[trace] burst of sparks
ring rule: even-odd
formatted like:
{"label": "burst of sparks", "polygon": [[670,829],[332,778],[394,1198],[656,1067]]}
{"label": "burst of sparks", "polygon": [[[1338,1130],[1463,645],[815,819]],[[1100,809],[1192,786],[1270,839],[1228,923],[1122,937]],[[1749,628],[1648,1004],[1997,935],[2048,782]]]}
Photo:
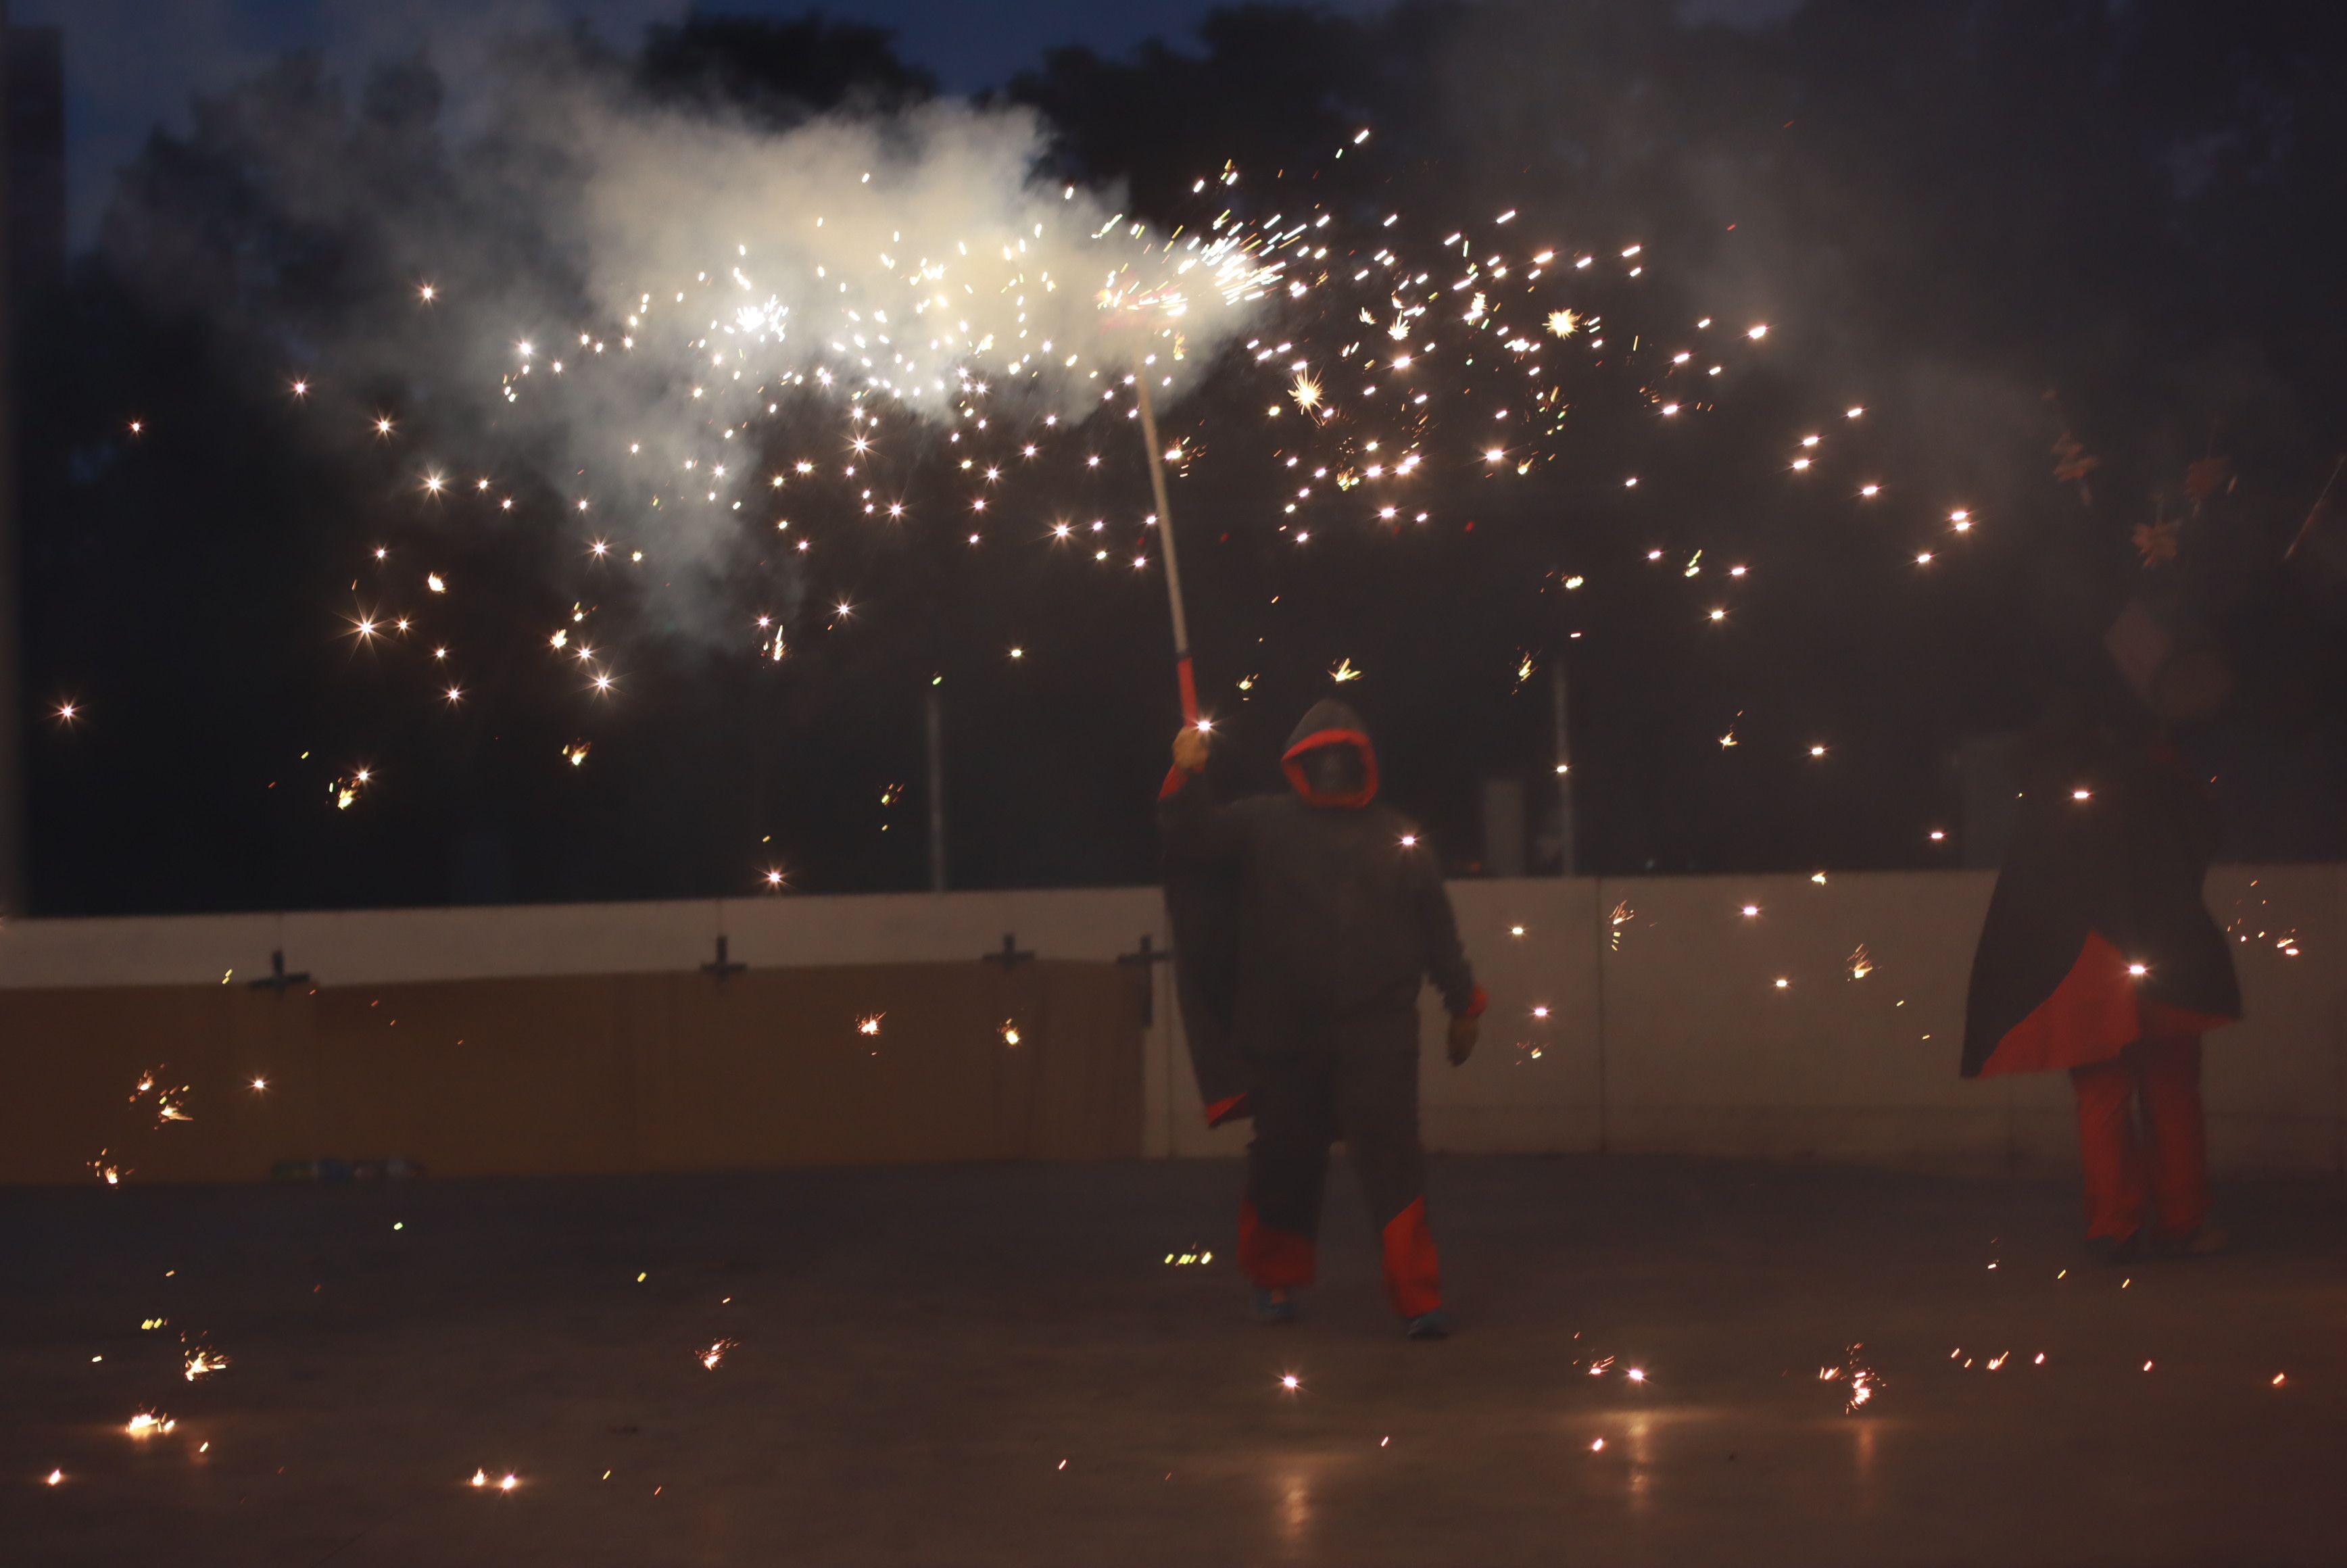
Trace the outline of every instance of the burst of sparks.
{"label": "burst of sparks", "polygon": [[1842,1363],[1837,1366],[1820,1368],[1818,1376],[1820,1381],[1840,1383],[1843,1394],[1845,1413],[1854,1413],[1874,1399],[1884,1384],[1881,1375],[1862,1363],[1859,1357],[1864,1347],[1854,1344],[1848,1348]]}
{"label": "burst of sparks", "polygon": [[[1565,377],[1560,359],[1593,368],[1635,359],[1638,333],[1556,298],[1564,288],[1586,289],[1596,257],[1542,247],[1532,218],[1498,202],[1435,250],[1394,213],[1349,233],[1350,217],[1314,203],[1306,200],[1258,225],[1228,209],[1164,235],[1120,214],[1092,234],[1105,264],[1073,295],[1135,330],[1132,355],[1106,361],[1045,331],[1064,314],[1040,296],[1074,284],[1044,272],[1020,234],[973,235],[923,260],[894,246],[840,271],[837,298],[783,301],[745,247],[641,298],[623,322],[574,323],[577,360],[561,381],[568,348],[512,342],[501,373],[507,400],[562,395],[581,375],[615,374],[630,359],[656,362],[677,390],[671,429],[620,431],[613,449],[671,455],[631,467],[643,487],[598,498],[670,519],[685,507],[738,511],[792,483],[796,521],[745,513],[767,538],[789,529],[800,570],[821,567],[825,511],[904,520],[917,471],[952,466],[968,524],[1021,513],[1027,485],[1064,465],[1079,481],[1101,469],[1102,439],[1052,443],[1079,420],[1017,412],[1010,395],[1088,385],[1101,419],[1134,417],[1138,387],[1174,387],[1170,371],[1199,358],[1184,320],[1210,307],[1254,306],[1255,408],[1276,456],[1234,455],[1244,444],[1220,426],[1161,441],[1151,456],[1202,472],[1223,462],[1259,461],[1280,484],[1281,532],[1298,546],[1355,522],[1398,523],[1409,506],[1402,487],[1437,474],[1527,472],[1548,458],[1571,400],[1593,395]],[[1692,348],[1653,343],[1650,382],[1682,381],[1635,387],[1638,405],[1677,421],[1714,406],[1686,384],[1696,369]],[[822,466],[776,448],[807,446],[789,398],[819,401],[846,426]],[[1151,566],[1146,521],[1093,522],[1094,561]],[[897,405],[934,424],[919,439],[895,440]],[[1220,207],[1240,174],[1229,167],[1194,190]],[[579,647],[593,694],[610,695],[616,678]],[[351,622],[359,642],[374,643],[387,623],[372,609]],[[760,622],[759,653],[784,658],[781,629]],[[1615,248],[1630,277],[1644,269],[1643,245]],[[1823,436],[1794,436],[1805,470]],[[1360,678],[1348,657],[1328,671],[1338,685]],[[844,595],[833,603],[835,629],[856,613]],[[614,547],[595,538],[585,554],[600,563]],[[1068,542],[1075,525],[1051,523],[1049,541]],[[1758,343],[1771,329],[1754,322],[1739,335]],[[373,422],[382,438],[396,428],[387,410]],[[1519,687],[1534,672],[1528,655],[1514,669]],[[436,497],[446,485],[436,471],[422,483]],[[597,360],[607,339],[631,352]]]}

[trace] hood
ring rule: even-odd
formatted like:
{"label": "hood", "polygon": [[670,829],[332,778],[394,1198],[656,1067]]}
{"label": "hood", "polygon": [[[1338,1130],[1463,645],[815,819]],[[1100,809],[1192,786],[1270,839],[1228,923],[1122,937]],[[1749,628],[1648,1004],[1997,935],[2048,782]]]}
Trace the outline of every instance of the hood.
{"label": "hood", "polygon": [[[1292,733],[1282,758],[1283,771],[1294,790],[1310,805],[1331,807],[1361,807],[1374,800],[1378,785],[1378,764],[1372,744],[1359,716],[1344,702],[1328,698],[1313,705]],[[1337,770],[1349,775],[1341,787],[1327,787],[1331,763],[1340,764]],[[1334,748],[1345,748],[1354,754],[1348,758],[1314,758],[1313,753]],[[1323,775],[1317,788],[1315,774]]]}

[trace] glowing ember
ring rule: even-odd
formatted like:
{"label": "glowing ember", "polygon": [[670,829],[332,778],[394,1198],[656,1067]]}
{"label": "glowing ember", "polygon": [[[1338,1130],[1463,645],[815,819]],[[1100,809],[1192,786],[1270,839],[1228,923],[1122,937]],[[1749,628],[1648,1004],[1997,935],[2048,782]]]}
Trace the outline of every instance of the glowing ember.
{"label": "glowing ember", "polygon": [[1884,1384],[1881,1376],[1860,1360],[1862,1344],[1853,1344],[1847,1348],[1843,1363],[1840,1366],[1819,1368],[1819,1380],[1842,1383],[1845,1414],[1853,1413],[1872,1400]]}

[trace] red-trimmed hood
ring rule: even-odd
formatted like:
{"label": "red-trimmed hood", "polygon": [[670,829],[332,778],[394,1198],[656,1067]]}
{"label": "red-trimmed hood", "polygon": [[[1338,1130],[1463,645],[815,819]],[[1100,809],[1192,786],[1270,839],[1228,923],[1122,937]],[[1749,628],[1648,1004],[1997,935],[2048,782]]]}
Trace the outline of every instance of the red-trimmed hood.
{"label": "red-trimmed hood", "polygon": [[[1282,759],[1283,771],[1294,790],[1309,804],[1327,807],[1362,807],[1374,800],[1379,783],[1375,750],[1358,715],[1345,703],[1329,698],[1314,704],[1293,732]],[[1351,773],[1351,787],[1334,790],[1315,787],[1312,774],[1325,770],[1325,759],[1307,771],[1307,758],[1327,748],[1346,748],[1355,754],[1348,772]]]}

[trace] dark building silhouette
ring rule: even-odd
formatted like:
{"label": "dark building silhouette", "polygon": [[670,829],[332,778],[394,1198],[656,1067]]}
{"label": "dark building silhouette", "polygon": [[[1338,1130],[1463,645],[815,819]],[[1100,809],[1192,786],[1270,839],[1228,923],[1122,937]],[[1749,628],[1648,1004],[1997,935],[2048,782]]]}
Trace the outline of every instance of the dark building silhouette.
{"label": "dark building silhouette", "polygon": [[0,914],[21,912],[26,903],[24,747],[27,720],[22,699],[22,651],[16,518],[18,507],[14,345],[20,322],[62,275],[65,250],[65,159],[62,37],[57,29],[7,26],[6,0],[0,0],[0,150],[5,150],[5,243],[0,249]]}
{"label": "dark building silhouette", "polygon": [[20,307],[57,281],[63,270],[66,243],[65,121],[62,35],[56,27],[9,27],[6,42],[7,186],[7,265],[11,296]]}

